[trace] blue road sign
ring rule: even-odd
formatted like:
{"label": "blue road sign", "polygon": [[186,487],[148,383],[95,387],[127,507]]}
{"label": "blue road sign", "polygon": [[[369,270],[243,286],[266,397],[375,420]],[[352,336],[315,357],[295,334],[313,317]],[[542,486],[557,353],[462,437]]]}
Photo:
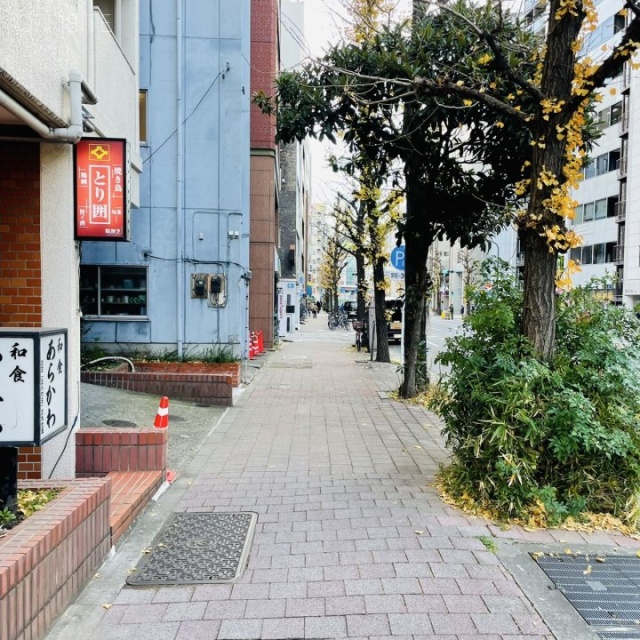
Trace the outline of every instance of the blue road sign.
{"label": "blue road sign", "polygon": [[401,245],[393,249],[391,253],[390,259],[392,264],[396,269],[404,271],[405,269],[405,246]]}

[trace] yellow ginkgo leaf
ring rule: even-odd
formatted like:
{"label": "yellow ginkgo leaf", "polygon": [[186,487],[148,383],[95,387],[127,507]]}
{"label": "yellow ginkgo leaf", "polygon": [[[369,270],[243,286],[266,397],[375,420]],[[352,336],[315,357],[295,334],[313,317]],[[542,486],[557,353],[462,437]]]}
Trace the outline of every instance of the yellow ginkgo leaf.
{"label": "yellow ginkgo leaf", "polygon": [[469,99],[464,99],[463,102],[465,106],[471,106],[473,103],[473,101]]}

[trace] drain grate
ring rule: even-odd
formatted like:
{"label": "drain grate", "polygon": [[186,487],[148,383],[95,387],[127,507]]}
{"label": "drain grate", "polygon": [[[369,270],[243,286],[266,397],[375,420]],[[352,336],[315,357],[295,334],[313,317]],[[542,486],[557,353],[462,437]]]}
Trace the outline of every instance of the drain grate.
{"label": "drain grate", "polygon": [[640,640],[640,558],[635,556],[609,555],[563,554],[536,556],[537,563],[585,620],[600,636],[603,640]]}
{"label": "drain grate", "polygon": [[207,513],[174,513],[157,537],[146,555],[141,559],[136,570],[127,579],[128,584],[134,586],[204,583],[228,583],[236,581],[241,576],[247,561],[258,514],[249,512],[227,513]]}

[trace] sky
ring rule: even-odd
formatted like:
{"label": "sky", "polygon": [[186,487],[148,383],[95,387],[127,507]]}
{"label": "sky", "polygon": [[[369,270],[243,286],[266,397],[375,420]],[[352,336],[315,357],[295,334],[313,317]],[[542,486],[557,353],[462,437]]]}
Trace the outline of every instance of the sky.
{"label": "sky", "polygon": [[[345,28],[344,13],[341,3],[337,0],[304,0],[305,10],[305,41],[308,48],[306,53],[311,57],[320,57],[330,46],[339,42],[341,38],[341,31]],[[335,154],[339,151],[336,146],[327,141],[310,140],[312,175],[312,204],[325,203],[330,206],[335,202],[337,190],[344,189],[344,181],[327,166],[326,157],[330,154]]]}
{"label": "sky", "polygon": [[[305,17],[304,38],[305,45],[304,50],[307,55],[313,58],[322,56],[331,46],[340,42],[344,30],[348,24],[344,3],[349,0],[303,0]],[[312,180],[312,204],[325,203],[330,206],[335,202],[337,191],[341,190],[346,193],[348,188],[345,184],[344,179],[327,167],[326,157],[330,154],[340,155],[339,148],[327,141],[321,142],[311,139],[310,146],[311,150]],[[395,0],[400,10],[406,11],[410,4],[410,0]]]}

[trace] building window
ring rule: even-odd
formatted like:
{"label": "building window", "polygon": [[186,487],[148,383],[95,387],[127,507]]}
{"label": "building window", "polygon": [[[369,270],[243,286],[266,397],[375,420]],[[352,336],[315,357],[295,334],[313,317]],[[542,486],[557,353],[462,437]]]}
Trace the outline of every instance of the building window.
{"label": "building window", "polygon": [[607,217],[607,199],[600,199],[595,202],[595,219],[602,219]]}
{"label": "building window", "polygon": [[117,35],[116,18],[116,0],[93,0],[93,7],[99,9],[103,16],[105,21],[114,35]]}
{"label": "building window", "polygon": [[147,142],[147,90],[139,90],[139,140],[142,144]]}
{"label": "building window", "polygon": [[582,248],[582,264],[589,265],[587,264],[592,264],[593,247],[591,246],[586,246]]}
{"label": "building window", "polygon": [[613,125],[618,123],[621,119],[622,115],[622,102],[620,101],[610,107],[609,125]]}
{"label": "building window", "polygon": [[595,203],[591,202],[584,205],[583,214],[583,221],[586,222],[594,220],[594,213]]}
{"label": "building window", "polygon": [[586,165],[583,170],[584,179],[594,178],[596,174],[595,169],[595,162],[592,158],[587,158]]}
{"label": "building window", "polygon": [[601,175],[609,171],[609,154],[604,154],[597,157],[595,161],[595,167],[596,175]]}
{"label": "building window", "polygon": [[586,179],[605,174],[607,172],[616,170],[618,161],[620,158],[620,148],[604,154],[590,160],[589,163],[584,170],[584,178]]}
{"label": "building window", "polygon": [[607,171],[612,171],[616,170],[618,166],[618,162],[621,156],[620,149],[609,152],[608,157],[608,167]]}
{"label": "building window", "polygon": [[605,262],[605,244],[597,244],[593,246],[593,264],[601,264]]}
{"label": "building window", "polygon": [[128,267],[81,265],[80,272],[80,304],[82,312],[85,317],[101,318],[128,317],[147,317],[147,267]]}
{"label": "building window", "polygon": [[619,200],[618,196],[610,196],[590,203],[579,204],[575,209],[575,216],[573,220],[573,225],[585,222],[616,216],[616,206]]}

